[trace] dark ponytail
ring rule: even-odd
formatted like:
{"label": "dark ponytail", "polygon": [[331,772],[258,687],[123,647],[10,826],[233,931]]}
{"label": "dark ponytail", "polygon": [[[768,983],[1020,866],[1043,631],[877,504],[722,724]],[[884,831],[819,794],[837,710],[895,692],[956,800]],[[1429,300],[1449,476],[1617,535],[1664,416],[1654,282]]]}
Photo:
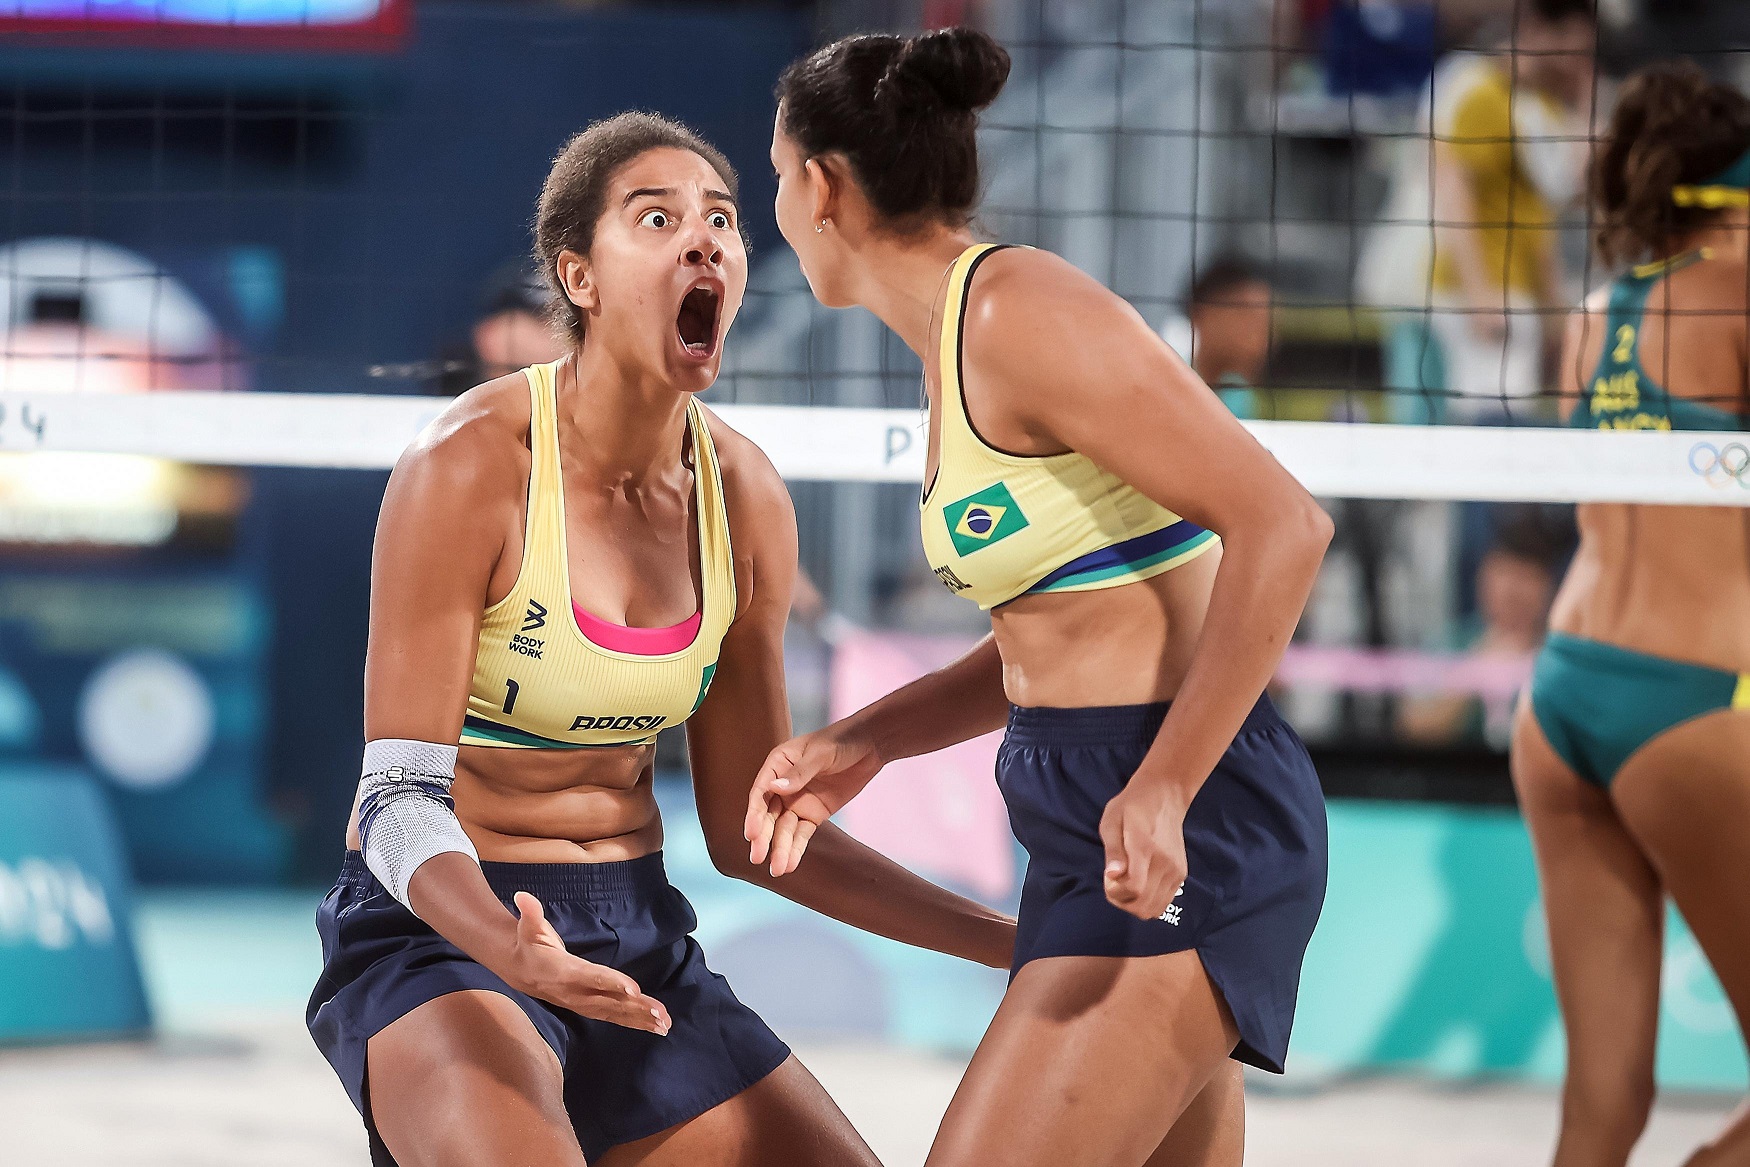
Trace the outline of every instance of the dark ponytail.
{"label": "dark ponytail", "polygon": [[957,27],[908,38],[885,35],[861,35],[841,39],[790,65],[777,86],[783,129],[809,157],[840,152],[869,201],[888,225],[902,231],[934,221],[959,226],[970,220],[980,192],[976,135],[977,113],[996,99],[1010,72],[1009,54],[987,34]]}
{"label": "dark ponytail", "polygon": [[1596,246],[1606,263],[1633,262],[1666,255],[1675,240],[1706,225],[1716,212],[1702,207],[1677,205],[1672,195],[1675,186],[1703,184],[1733,166],[1750,148],[1750,100],[1730,86],[1715,83],[1692,62],[1654,64],[1632,76],[1624,87],[1610,125],[1593,161],[1591,180]]}

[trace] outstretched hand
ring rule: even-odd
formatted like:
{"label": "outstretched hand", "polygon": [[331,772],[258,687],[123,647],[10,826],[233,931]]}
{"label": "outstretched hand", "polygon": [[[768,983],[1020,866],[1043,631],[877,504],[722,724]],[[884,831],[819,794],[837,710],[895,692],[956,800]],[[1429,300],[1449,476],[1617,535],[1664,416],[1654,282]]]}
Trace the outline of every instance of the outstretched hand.
{"label": "outstretched hand", "polygon": [[814,832],[863,788],[881,768],[882,761],[872,748],[840,740],[826,730],[792,739],[771,750],[750,791],[744,835],[750,844],[750,861],[756,865],[768,863],[773,877],[795,871]]}
{"label": "outstretched hand", "polygon": [[515,949],[507,982],[530,995],[583,1016],[666,1036],[673,1022],[662,1003],[644,994],[632,978],[612,968],[587,961],[570,953],[552,925],[546,921],[540,900],[529,892],[518,892],[513,899],[519,915]]}

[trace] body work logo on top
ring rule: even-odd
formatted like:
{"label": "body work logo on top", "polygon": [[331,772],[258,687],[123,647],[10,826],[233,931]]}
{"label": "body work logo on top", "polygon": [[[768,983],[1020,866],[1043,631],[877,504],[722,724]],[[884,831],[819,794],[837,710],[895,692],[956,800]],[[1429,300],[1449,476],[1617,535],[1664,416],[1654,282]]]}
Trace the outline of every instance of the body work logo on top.
{"label": "body work logo on top", "polygon": [[536,660],[541,660],[545,641],[524,634],[544,628],[548,611],[546,607],[534,599],[530,599],[519,634],[513,634],[507,647],[512,651]]}
{"label": "body work logo on top", "polygon": [[1028,527],[1029,523],[1005,485],[1000,482],[946,506],[943,515],[955,550],[962,558]]}

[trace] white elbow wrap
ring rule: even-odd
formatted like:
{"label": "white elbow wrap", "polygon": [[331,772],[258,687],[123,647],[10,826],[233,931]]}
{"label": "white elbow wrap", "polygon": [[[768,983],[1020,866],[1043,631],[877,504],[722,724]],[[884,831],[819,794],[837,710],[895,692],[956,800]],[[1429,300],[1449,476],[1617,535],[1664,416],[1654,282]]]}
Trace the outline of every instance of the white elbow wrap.
{"label": "white elbow wrap", "polygon": [[456,818],[450,794],[459,747],[405,739],[378,739],[365,743],[358,822],[365,865],[397,901],[409,907],[408,886],[415,871],[429,858],[447,852],[461,852],[478,862],[478,854]]}

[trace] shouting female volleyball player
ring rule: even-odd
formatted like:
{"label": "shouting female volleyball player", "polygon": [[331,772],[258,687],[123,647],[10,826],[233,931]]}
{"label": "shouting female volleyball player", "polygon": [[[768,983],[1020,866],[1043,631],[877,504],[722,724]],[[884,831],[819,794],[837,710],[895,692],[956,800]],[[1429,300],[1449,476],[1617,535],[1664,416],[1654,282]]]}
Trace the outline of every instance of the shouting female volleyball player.
{"label": "shouting female volleyball player", "polygon": [[1126,303],[1063,260],[1042,251],[977,244],[968,226],[978,191],[976,112],[994,100],[1008,74],[1008,55],[986,35],[954,29],[910,39],[869,35],[842,40],[793,65],[783,76],[773,146],[779,224],[822,303],[868,307],[923,358],[932,425],[921,520],[925,553],[942,583],[992,612],[994,634],[964,658],[821,732],[782,745],[767,762],[751,796],[747,823],[755,860],[794,873],[813,832],[892,759],[934,750],[1008,724],[996,774],[1017,834],[1029,852],[1011,986],[950,1107],[930,1158],[931,1165],[1238,1164],[1244,1128],[1239,1060],[1282,1070],[1302,959],[1324,898],[1326,837],[1322,792],[1303,746],[1262,695],[1302,610],[1331,531],[1327,516]]}
{"label": "shouting female volleyball player", "polygon": [[[402,457],[388,485],[375,548],[367,672],[365,769],[343,873],[318,914],[326,965],[309,1007],[309,1027],[366,1119],[376,1163],[577,1167],[582,1164],[712,1167],[872,1164],[875,1159],[812,1077],[702,960],[689,904],[665,879],[651,757],[657,731],[686,720],[698,808],[714,858],[725,871],[752,878],[741,829],[749,786],[767,752],[789,734],[781,645],[798,550],[786,489],[762,455],[693,400],[712,383],[747,277],[732,171],[720,153],[680,126],[649,115],[622,115],[577,134],[558,156],[540,198],[536,247],[572,340],[570,356],[492,381],[463,395]],[[792,898],[867,929],[1001,967],[1012,953],[1012,923],[919,880],[837,833]]]}
{"label": "shouting female volleyball player", "polygon": [[[1750,509],[1588,503],[1579,508],[1580,546],[1553,607],[1550,634],[1517,718],[1512,754],[1515,783],[1535,843],[1568,1047],[1561,1133],[1555,1160],[1559,1167],[1621,1167],[1644,1127],[1652,1104],[1665,894],[1670,892],[1722,982],[1742,1030],[1750,1020],[1750,862]],[[1741,431],[1750,427],[1746,393],[1750,314],[1750,100],[1688,65],[1645,70],[1627,83],[1593,167],[1592,190],[1599,251],[1605,262],[1633,265],[1571,318],[1562,374],[1575,398],[1570,425],[1608,430]],[[1734,491],[1750,484],[1744,442],[1697,433],[1689,464]],[[1690,1162],[1696,1165],[1750,1163],[1750,1113]]]}

